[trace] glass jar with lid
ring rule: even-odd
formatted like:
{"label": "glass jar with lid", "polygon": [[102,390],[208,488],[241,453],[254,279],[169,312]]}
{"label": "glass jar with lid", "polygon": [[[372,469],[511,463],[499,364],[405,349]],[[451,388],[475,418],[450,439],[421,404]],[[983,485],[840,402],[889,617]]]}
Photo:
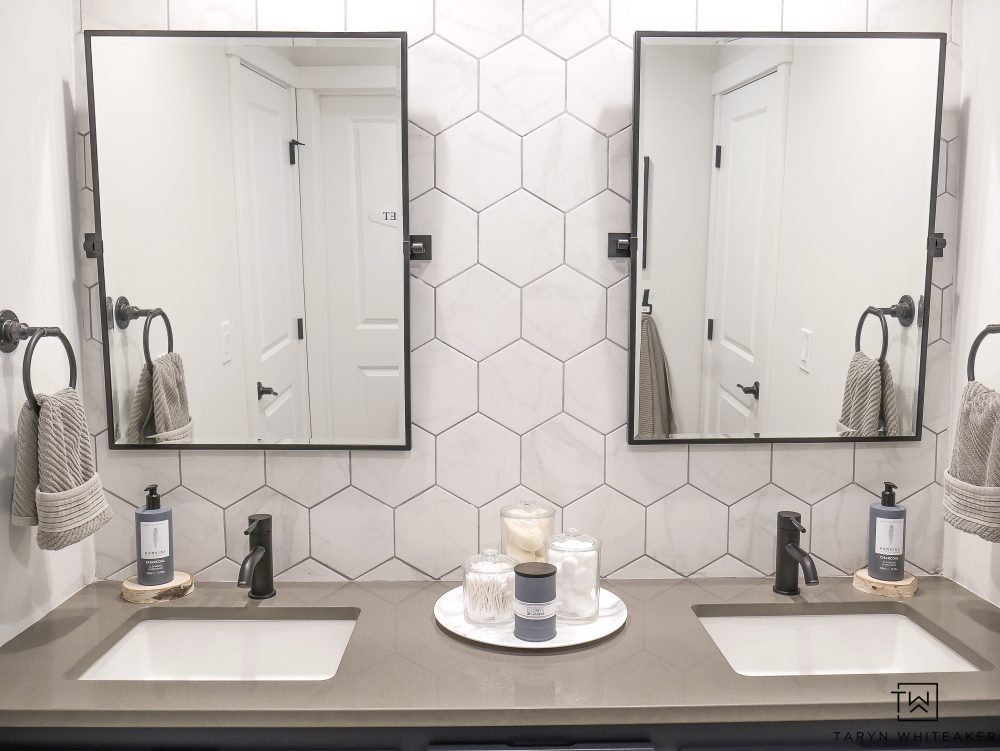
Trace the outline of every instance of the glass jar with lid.
{"label": "glass jar with lid", "polygon": [[514,581],[514,568],[518,562],[510,557],[499,553],[493,549],[487,549],[481,554],[469,556],[463,563],[463,600],[465,619],[471,623],[484,624],[501,624],[513,621]]}
{"label": "glass jar with lid", "polygon": [[545,541],[554,531],[554,521],[555,509],[532,500],[526,500],[521,503],[505,506],[501,510],[501,533],[500,550],[520,563],[535,562],[545,562]]}
{"label": "glass jar with lid", "polygon": [[554,535],[546,541],[547,560],[556,567],[557,620],[581,623],[597,620],[599,613],[600,581],[600,541],[572,527],[563,533]]}

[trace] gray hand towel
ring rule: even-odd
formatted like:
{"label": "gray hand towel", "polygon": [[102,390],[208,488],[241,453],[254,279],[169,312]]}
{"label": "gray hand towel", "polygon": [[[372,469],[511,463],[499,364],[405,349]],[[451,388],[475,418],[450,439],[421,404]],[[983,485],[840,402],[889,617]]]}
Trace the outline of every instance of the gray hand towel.
{"label": "gray hand towel", "polygon": [[645,439],[662,439],[677,431],[670,398],[669,368],[657,326],[651,315],[643,313],[641,320],[639,363],[639,387],[637,414],[637,437]]}
{"label": "gray hand towel", "polygon": [[147,443],[190,443],[193,437],[192,422],[189,409],[183,363],[179,353],[168,353],[154,359],[152,371],[147,364],[143,366],[131,407],[125,442],[132,444]]}
{"label": "gray hand towel", "polygon": [[[894,382],[888,362],[883,362],[880,370],[879,361],[857,351],[852,357],[845,382],[841,415],[838,428],[842,437],[871,437],[880,435],[893,436],[899,435],[898,420]],[[884,423],[884,432],[880,432],[880,422]]]}
{"label": "gray hand towel", "polygon": [[1000,393],[978,382],[968,382],[963,392],[954,434],[951,461],[944,477],[944,520],[957,529],[977,535],[990,542],[1000,542]]}
{"label": "gray hand towel", "polygon": [[19,416],[16,445],[14,488],[11,513],[14,526],[38,526],[37,541],[40,548],[50,550],[65,548],[92,534],[113,516],[97,474],[83,406],[76,389],[66,388],[53,395],[38,394],[36,398],[41,409],[37,412],[25,402]]}

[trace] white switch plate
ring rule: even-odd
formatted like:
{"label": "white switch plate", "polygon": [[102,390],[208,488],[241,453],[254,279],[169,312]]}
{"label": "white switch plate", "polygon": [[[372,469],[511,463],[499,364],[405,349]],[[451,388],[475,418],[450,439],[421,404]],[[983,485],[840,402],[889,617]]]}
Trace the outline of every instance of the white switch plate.
{"label": "white switch plate", "polygon": [[231,350],[231,342],[230,321],[225,321],[220,324],[222,355],[221,363],[225,364],[231,361],[232,357]]}
{"label": "white switch plate", "polygon": [[811,340],[812,332],[805,328],[801,329],[800,338],[799,369],[808,374],[810,369],[811,347]]}

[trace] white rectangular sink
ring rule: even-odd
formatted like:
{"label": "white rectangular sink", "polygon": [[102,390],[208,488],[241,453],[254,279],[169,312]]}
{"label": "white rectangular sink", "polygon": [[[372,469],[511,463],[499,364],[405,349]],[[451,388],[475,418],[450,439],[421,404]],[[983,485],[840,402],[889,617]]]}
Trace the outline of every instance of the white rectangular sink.
{"label": "white rectangular sink", "polygon": [[699,619],[735,671],[741,675],[754,676],[928,673],[975,671],[979,669],[906,616],[894,613],[795,615],[699,615]]}
{"label": "white rectangular sink", "polygon": [[269,618],[265,619],[189,618],[155,618],[139,621],[78,676],[80,680],[166,681],[315,681],[330,679],[336,674],[356,623],[357,610],[353,618]]}

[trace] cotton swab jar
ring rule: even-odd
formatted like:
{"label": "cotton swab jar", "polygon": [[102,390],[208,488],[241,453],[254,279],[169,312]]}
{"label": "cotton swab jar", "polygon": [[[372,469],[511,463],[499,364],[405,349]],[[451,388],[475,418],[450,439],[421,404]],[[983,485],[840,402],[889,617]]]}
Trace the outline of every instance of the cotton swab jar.
{"label": "cotton swab jar", "polygon": [[565,622],[585,623],[597,620],[599,613],[600,579],[600,541],[571,527],[563,533],[551,536],[546,543],[547,561],[556,567],[557,609],[557,619]]}
{"label": "cotton swab jar", "polygon": [[487,549],[481,554],[468,557],[463,563],[463,590],[464,612],[466,620],[472,623],[489,625],[506,623],[513,620],[514,582],[514,569],[517,561],[492,549]]}
{"label": "cotton swab jar", "polygon": [[501,508],[501,533],[500,550],[520,563],[545,561],[545,541],[554,531],[554,518],[555,510],[551,507],[529,500]]}

